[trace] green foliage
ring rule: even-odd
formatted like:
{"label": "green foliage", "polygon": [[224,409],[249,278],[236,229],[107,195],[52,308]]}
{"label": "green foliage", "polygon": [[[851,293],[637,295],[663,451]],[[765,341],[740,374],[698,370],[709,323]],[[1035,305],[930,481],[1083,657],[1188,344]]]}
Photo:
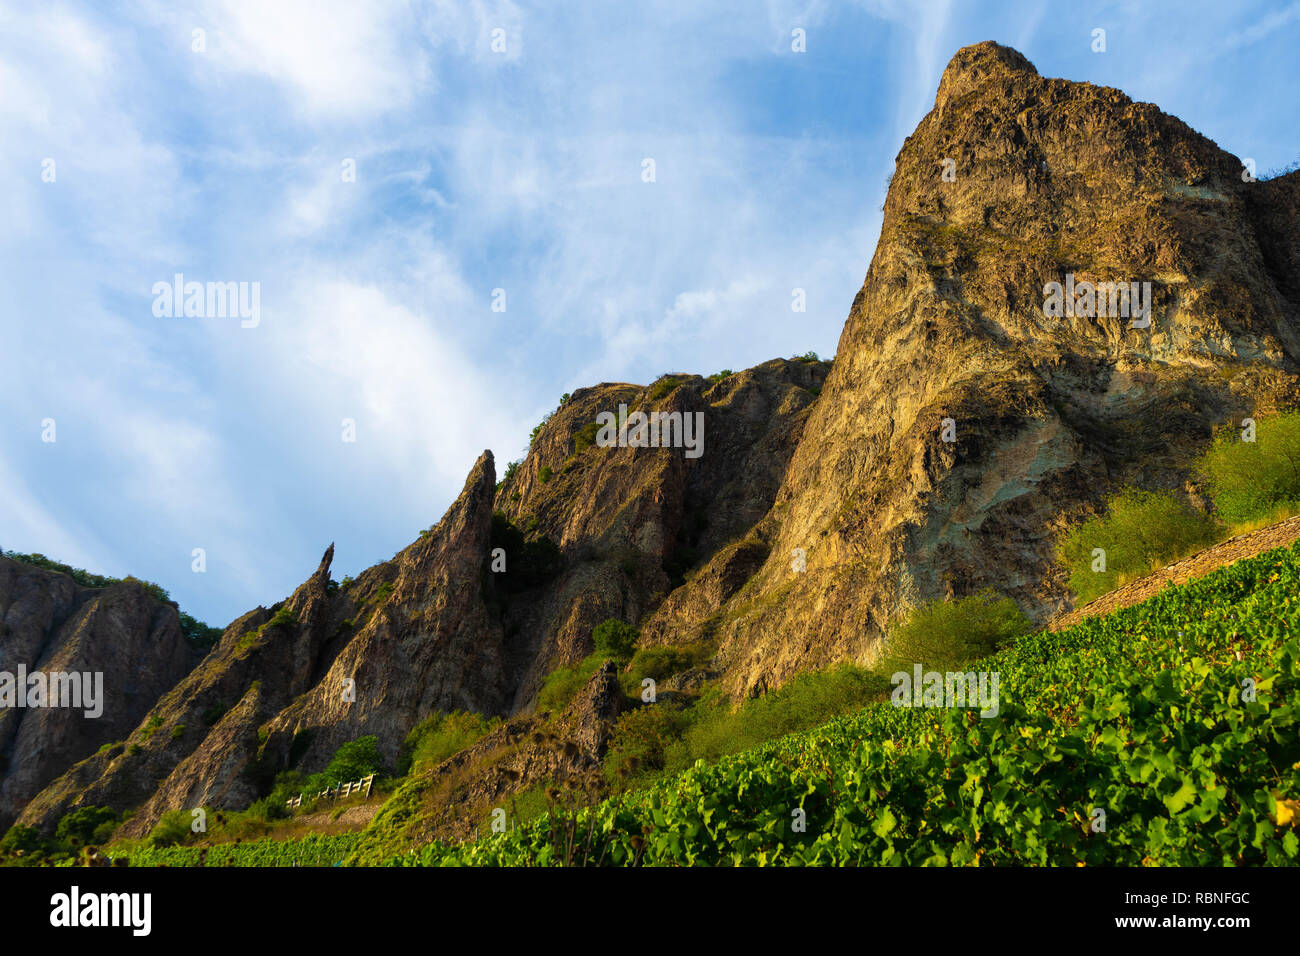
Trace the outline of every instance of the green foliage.
{"label": "green foliage", "polygon": [[[598,834],[586,859],[617,865],[690,865],[1295,866],[1300,860],[1295,811],[1300,797],[1300,641],[1293,630],[1300,608],[1299,544],[1236,563],[1132,607],[1056,632],[1038,632],[974,666],[1000,675],[1000,713],[983,719],[975,710],[896,707],[887,699],[820,726],[676,775],[573,814],[578,832]],[[570,821],[548,816],[508,833],[450,847],[438,842],[387,862],[393,865],[558,865],[553,836]],[[1092,831],[1095,808],[1106,811],[1105,834]],[[805,811],[806,831],[791,828],[793,807]]]}
{"label": "green foliage", "polygon": [[571,396],[570,393],[566,392],[561,396],[559,404],[561,407],[568,402]]}
{"label": "green foliage", "polygon": [[220,628],[207,625],[185,612],[178,610],[182,634],[192,643],[201,649],[209,649],[219,641],[224,631]]}
{"label": "green foliage", "polygon": [[183,738],[186,727],[184,724],[179,724],[174,726],[171,733],[171,739],[176,740]]}
{"label": "green foliage", "polygon": [[[1141,576],[1213,543],[1220,536],[1220,527],[1216,521],[1167,492],[1144,491],[1127,488],[1109,500],[1106,515],[1093,517],[1065,533],[1058,542],[1058,557],[1070,572],[1069,584],[1082,603],[1113,590],[1126,580]],[[1104,570],[1094,571],[1095,549],[1104,550]]]}
{"label": "green foliage", "polygon": [[340,746],[323,772],[314,775],[307,780],[307,789],[317,792],[340,783],[355,781],[374,773],[379,774],[385,771],[384,761],[375,735],[368,735]]}
{"label": "green foliage", "polygon": [[58,822],[55,832],[55,840],[66,846],[78,846],[102,844],[108,840],[120,822],[119,814],[111,808],[90,806],[76,809],[64,815]]}
{"label": "green foliage", "polygon": [[546,583],[560,573],[564,564],[562,553],[550,538],[545,536],[529,541],[504,512],[493,512],[490,536],[490,549],[502,548],[506,555],[506,572],[493,575],[496,585],[507,591],[516,591]]}
{"label": "green foliage", "polygon": [[585,425],[575,434],[574,441],[574,449],[575,453],[581,452],[595,444],[597,436],[601,427],[599,423],[593,421]]}
{"label": "green foliage", "polygon": [[271,628],[278,628],[291,629],[297,626],[298,621],[294,612],[287,607],[281,607],[265,626]]}
{"label": "green foliage", "polygon": [[548,483],[552,479],[554,472],[550,465],[543,465],[539,470],[538,475],[539,479],[542,484]]}
{"label": "green foliage", "polygon": [[156,731],[162,726],[163,719],[159,714],[154,714],[150,716],[141,732],[140,740],[147,742]]}
{"label": "green foliage", "polygon": [[510,482],[516,473],[522,461],[512,461],[507,464],[504,475],[504,482]]}
{"label": "green foliage", "polygon": [[346,575],[340,583],[340,588],[345,590],[352,586],[355,582],[354,576]]}
{"label": "green foliage", "polygon": [[791,360],[812,364],[819,363],[821,360],[816,352],[811,350],[801,355],[792,356]]}
{"label": "green foliage", "polygon": [[597,654],[620,661],[625,661],[633,656],[638,635],[637,629],[626,623],[615,618],[610,618],[595,627],[592,634],[593,644]]}
{"label": "green foliage", "polygon": [[[1300,610],[1300,543],[1233,564],[1186,586],[1172,587],[1144,603],[1056,632],[1038,632],[973,666],[1000,675],[1000,713],[985,719],[972,710],[897,707],[887,698],[826,721],[805,710],[815,727],[670,775],[671,757],[655,784],[619,794],[591,808],[541,814],[516,830],[451,846],[436,841],[396,857],[362,834],[217,845],[207,852],[207,865],[331,865],[346,859],[390,865],[690,865],[1295,866],[1300,860],[1296,812],[1300,798],[1300,642],[1293,628]],[[620,722],[616,736],[623,767],[654,759],[655,737],[670,738],[678,719],[655,704]],[[202,849],[142,847],[132,851],[133,866],[197,865]],[[561,851],[557,834],[592,834],[579,858]],[[871,674],[839,677],[874,695]],[[10,832],[0,845],[37,841],[39,834]],[[1090,828],[1095,808],[1106,812],[1105,834]],[[780,690],[743,706],[774,706]],[[804,811],[806,829],[792,828],[792,809]],[[776,732],[791,720],[768,720]]]}
{"label": "green foliage", "polygon": [[714,383],[718,382],[735,374],[731,369],[724,369],[720,371],[712,374],[707,377],[710,382]]}
{"label": "green foliage", "polygon": [[172,846],[183,842],[189,838],[193,817],[190,811],[182,809],[165,812],[144,842],[147,847],[158,848]]}
{"label": "green foliage", "polygon": [[454,711],[449,713],[435,712],[427,717],[408,733],[398,759],[397,775],[405,775],[415,768],[435,765],[471,745],[500,724],[500,720],[468,712]]}
{"label": "green foliage", "polygon": [[938,601],[912,609],[888,634],[876,671],[887,676],[898,671],[911,672],[914,664],[921,663],[926,670],[947,670],[973,659],[986,656],[1032,630],[1032,624],[1013,600],[987,590],[953,601]]}
{"label": "green foliage", "polygon": [[392,582],[383,582],[377,590],[374,600],[375,604],[382,604],[389,598],[395,589],[395,584]]}
{"label": "green foliage", "polygon": [[681,706],[673,703],[657,703],[633,709],[621,715],[614,729],[603,764],[603,771],[608,782],[617,789],[624,789],[633,779],[664,770],[666,757],[665,748],[672,741],[678,739],[689,724],[689,718]]}
{"label": "green foliage", "polygon": [[[637,649],[621,679],[624,690],[629,696],[635,697],[641,694],[641,681],[648,677],[659,683],[672,676],[704,663],[712,656],[713,648],[707,645],[688,646],[665,646]],[[637,632],[633,631],[633,641]]]}
{"label": "green foliage", "polygon": [[36,829],[28,826],[14,825],[0,839],[0,855],[8,856],[20,851],[26,854],[45,851],[49,846],[49,841]]}
{"label": "green foliage", "polygon": [[157,846],[142,846],[130,852],[130,865],[134,867],[180,867],[204,865],[210,867],[327,867],[340,865],[350,852],[358,837],[355,832],[329,836],[314,834],[300,839],[290,840],[263,839],[247,842],[218,843],[209,847]]}
{"label": "green foliage", "polygon": [[657,401],[670,393],[686,381],[688,377],[681,375],[665,374],[653,383],[648,393],[648,401],[653,402]]}
{"label": "green foliage", "polygon": [[69,576],[77,583],[84,587],[103,588],[121,582],[123,579],[97,574],[64,564],[39,553],[28,554],[0,549],[0,555],[16,561]]}
{"label": "green foliage", "polygon": [[302,790],[291,790],[281,786],[274,787],[271,794],[251,804],[243,814],[244,818],[261,823],[270,823],[290,817],[291,812],[285,803],[291,792],[294,797]]}
{"label": "green foliage", "polygon": [[206,725],[210,727],[216,724],[228,710],[228,706],[223,702],[219,701],[204,709],[201,716]]}
{"label": "green foliage", "polygon": [[572,667],[560,667],[548,674],[538,694],[537,710],[542,711],[558,711],[566,707],[591,678],[606,658],[604,654],[594,653]]}
{"label": "green foliage", "polygon": [[1241,431],[1233,425],[1223,429],[1198,464],[1198,470],[1206,481],[1218,515],[1228,522],[1241,522],[1268,517],[1281,509],[1300,509],[1300,411],[1289,411],[1273,417],[1258,419],[1255,428],[1255,441],[1243,441]]}
{"label": "green foliage", "polygon": [[697,706],[691,725],[679,740],[668,746],[666,752],[666,768],[673,771],[685,770],[699,760],[714,761],[725,755],[756,747],[790,733],[810,728],[880,697],[889,689],[888,680],[866,669],[845,663],[825,671],[798,674],[782,687],[733,708],[723,701],[706,699]]}

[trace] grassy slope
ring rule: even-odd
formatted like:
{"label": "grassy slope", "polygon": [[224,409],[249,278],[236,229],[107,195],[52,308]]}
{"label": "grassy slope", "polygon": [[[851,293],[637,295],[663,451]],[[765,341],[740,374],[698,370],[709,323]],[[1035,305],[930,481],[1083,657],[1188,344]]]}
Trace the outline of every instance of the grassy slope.
{"label": "grassy slope", "polygon": [[[1300,795],[1300,646],[1295,630],[1300,593],[1300,544],[1245,560],[1135,606],[1053,633],[1039,633],[970,668],[999,674],[1000,714],[987,720],[965,710],[895,708],[886,702],[708,766],[701,765],[647,790],[616,797],[571,819],[538,823],[473,843],[402,852],[383,827],[336,839],[329,852],[357,863],[400,865],[624,864],[679,865],[783,864],[1188,865],[1293,864],[1297,861],[1296,800]],[[223,861],[260,865],[304,855],[297,841],[272,845],[246,844],[223,853]],[[133,858],[135,864],[196,862],[195,851],[178,849]],[[1256,701],[1242,701],[1243,679],[1255,681]],[[1091,827],[1096,807],[1105,811],[1105,831]],[[807,818],[803,833],[792,828],[796,808]]]}

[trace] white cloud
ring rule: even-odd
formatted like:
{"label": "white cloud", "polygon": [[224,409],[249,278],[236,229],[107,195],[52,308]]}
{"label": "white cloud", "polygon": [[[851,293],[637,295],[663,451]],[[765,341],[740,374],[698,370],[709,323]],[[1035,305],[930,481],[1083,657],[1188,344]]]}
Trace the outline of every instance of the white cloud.
{"label": "white cloud", "polygon": [[192,27],[206,30],[206,53],[195,53],[194,69],[201,73],[209,62],[218,67],[267,77],[287,87],[296,103],[315,118],[352,118],[404,108],[418,92],[426,92],[433,77],[424,51],[404,41],[415,28],[408,4],[387,0],[324,2],[320,0],[213,0],[202,4],[191,18],[172,12],[166,18],[180,33],[180,40],[188,44]]}

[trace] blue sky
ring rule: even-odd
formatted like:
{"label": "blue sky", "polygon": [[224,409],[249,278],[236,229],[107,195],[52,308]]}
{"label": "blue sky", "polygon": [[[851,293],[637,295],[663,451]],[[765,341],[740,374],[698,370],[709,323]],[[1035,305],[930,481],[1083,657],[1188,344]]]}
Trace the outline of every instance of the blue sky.
{"label": "blue sky", "polygon": [[[529,431],[567,390],[604,381],[646,382],[667,371],[712,372],[812,350],[831,355],[878,236],[886,180],[904,138],[931,106],[940,72],[958,47],[990,38],[1020,49],[1043,74],[1117,87],[1174,115],[1265,172],[1300,158],[1300,97],[1295,96],[1300,3],[784,2],[403,3],[308,0],[39,4],[0,0],[0,488],[0,546],[40,552],[98,572],[155,579],[194,615],[218,625],[291,592],[335,540],[337,578],[388,558],[441,516],[482,448],[494,450],[500,467],[523,453]],[[152,287],[180,272],[189,280],[260,283],[260,325],[244,329],[237,318],[154,316]],[[791,312],[792,288],[806,289],[807,312]],[[206,550],[207,572],[191,571],[193,548]],[[1094,28],[1106,30],[1106,53],[1092,52]],[[342,441],[342,419],[356,421],[356,442]],[[792,51],[792,30],[805,30],[806,52]],[[643,159],[655,159],[655,182],[642,182]],[[491,310],[496,288],[505,289],[505,312]]]}

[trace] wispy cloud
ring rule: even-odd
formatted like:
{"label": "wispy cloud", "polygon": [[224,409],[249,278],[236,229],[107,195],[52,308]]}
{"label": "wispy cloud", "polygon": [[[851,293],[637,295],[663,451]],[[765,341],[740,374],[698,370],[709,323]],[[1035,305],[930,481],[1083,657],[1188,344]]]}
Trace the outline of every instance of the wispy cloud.
{"label": "wispy cloud", "polygon": [[[649,380],[665,370],[711,372],[814,349],[830,355],[877,238],[885,176],[903,139],[931,106],[938,75],[957,46],[986,38],[1020,44],[1044,73],[1110,83],[1152,99],[1267,168],[1293,159],[1296,103],[1258,93],[1289,81],[1287,61],[1262,55],[1296,34],[1296,4],[1251,3],[1241,14],[1202,3],[1177,19],[1145,6],[1083,2],[1061,12],[1040,2],[974,4],[773,0],[749,15],[724,0],[630,4],[602,14],[510,0],[434,3],[208,0],[177,4],[139,0],[112,16],[86,3],[0,7],[0,170],[7,220],[0,247],[3,346],[0,350],[0,542],[110,572],[154,577],[197,614],[219,623],[292,590],[335,539],[340,569],[351,572],[392,554],[440,516],[482,448],[493,447],[503,468],[561,392],[603,380]],[[263,322],[253,330],[221,318],[159,319],[151,314],[151,286],[180,272],[197,281],[260,282]],[[1121,56],[1092,56],[1087,30],[1104,21]],[[1213,93],[1205,93],[1203,50],[1223,51]],[[191,548],[208,550],[208,573],[190,573]],[[58,444],[40,442],[43,418],[58,420]],[[355,420],[357,442],[342,441],[342,419]],[[792,29],[806,31],[806,52],[791,49]],[[55,161],[58,180],[42,182],[42,160]],[[803,289],[807,312],[792,312],[793,289]],[[507,293],[506,312],[491,309],[496,288]]]}

